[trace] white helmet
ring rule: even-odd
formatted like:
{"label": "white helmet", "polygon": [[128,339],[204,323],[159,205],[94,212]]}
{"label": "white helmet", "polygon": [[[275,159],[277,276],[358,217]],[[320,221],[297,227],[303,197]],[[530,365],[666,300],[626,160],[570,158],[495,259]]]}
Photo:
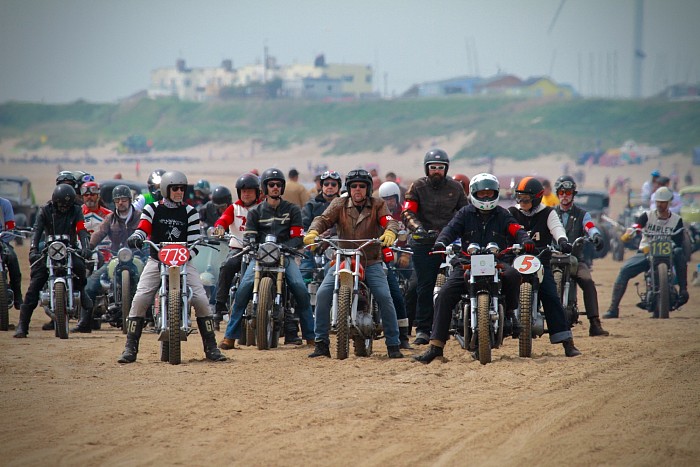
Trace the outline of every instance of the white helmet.
{"label": "white helmet", "polygon": [[381,184],[378,191],[380,197],[385,198],[393,196],[397,196],[397,201],[400,197],[400,191],[399,186],[394,182],[388,181]]}
{"label": "white helmet", "polygon": [[667,187],[661,187],[656,190],[656,191],[654,195],[655,201],[660,202],[669,202],[672,200],[674,196],[672,191]]}
{"label": "white helmet", "polygon": [[[487,173],[481,173],[476,175],[471,179],[469,187],[471,202],[477,209],[485,211],[493,210],[497,205],[499,200],[499,192],[500,188],[498,180],[494,175]],[[487,198],[477,198],[477,192],[482,190],[494,190],[495,194]]]}

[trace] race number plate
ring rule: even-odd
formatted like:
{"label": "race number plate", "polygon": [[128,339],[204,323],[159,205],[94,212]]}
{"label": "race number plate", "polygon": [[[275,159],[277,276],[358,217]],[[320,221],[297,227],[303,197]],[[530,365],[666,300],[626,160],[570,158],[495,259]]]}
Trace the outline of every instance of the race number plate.
{"label": "race number plate", "polygon": [[169,266],[182,266],[189,260],[189,250],[183,245],[175,243],[171,244],[166,244],[162,246],[159,252],[159,260],[163,263]]}
{"label": "race number plate", "polygon": [[651,242],[650,243],[650,254],[654,256],[671,256],[673,248],[673,243],[668,240],[656,240]]}
{"label": "race number plate", "polygon": [[532,274],[536,272],[541,268],[541,264],[540,260],[536,257],[531,255],[523,255],[516,257],[513,263],[513,267],[521,274]]}
{"label": "race number plate", "polygon": [[494,256],[492,255],[471,255],[471,274],[474,276],[493,276],[496,270]]}

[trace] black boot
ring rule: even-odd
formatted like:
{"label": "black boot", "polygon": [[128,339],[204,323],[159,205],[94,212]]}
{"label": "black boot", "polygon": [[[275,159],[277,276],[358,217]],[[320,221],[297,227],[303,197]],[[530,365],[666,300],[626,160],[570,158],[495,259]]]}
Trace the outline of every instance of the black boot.
{"label": "black boot", "polygon": [[14,336],[16,338],[26,338],[28,334],[29,323],[34,310],[28,306],[23,304],[20,308],[20,313],[19,320]]}
{"label": "black boot", "polygon": [[402,358],[405,356],[400,352],[399,347],[399,345],[388,345],[387,347],[387,351],[388,357],[392,359],[398,358]]}
{"label": "black boot", "polygon": [[46,331],[50,331],[55,330],[55,323],[52,319],[51,321],[47,322],[42,325],[42,330]]}
{"label": "black boot", "polygon": [[593,337],[596,336],[608,336],[609,332],[603,329],[599,317],[592,317],[588,319],[590,323],[589,332],[589,336]]}
{"label": "black boot", "polygon": [[607,312],[601,317],[604,319],[613,319],[619,317],[619,305],[622,298],[626,290],[626,284],[622,284],[616,282],[613,287],[611,303],[609,308]]}
{"label": "black boot", "polygon": [[511,326],[511,334],[512,338],[519,338],[520,332],[520,325],[519,320],[518,320],[514,310],[510,310],[506,312],[506,316],[510,318]]}
{"label": "black boot", "polygon": [[565,355],[568,357],[573,357],[581,355],[581,352],[575,347],[574,343],[573,338],[570,338],[562,342],[565,351]]}
{"label": "black boot", "polygon": [[303,341],[298,334],[298,323],[291,314],[285,313],[284,326],[285,345],[302,345]]}
{"label": "black boot", "polygon": [[323,341],[315,341],[315,347],[314,352],[308,355],[309,358],[314,358],[322,356],[329,358],[331,357],[329,347],[327,343]]}
{"label": "black boot", "polygon": [[428,348],[424,353],[417,356],[413,357],[414,360],[422,363],[427,364],[431,363],[434,359],[439,357],[442,358],[443,356],[443,348],[436,345],[431,344]]}
{"label": "black boot", "polygon": [[409,330],[408,326],[403,326],[399,327],[399,338],[400,342],[399,347],[402,349],[406,349],[408,350],[413,349],[409,341]]}
{"label": "black boot", "polygon": [[92,310],[89,310],[84,307],[81,307],[80,319],[75,327],[70,329],[70,333],[92,333]]}
{"label": "black boot", "polygon": [[201,318],[197,317],[197,324],[202,338],[204,350],[207,359],[213,361],[224,361],[228,359],[220,351],[217,346],[215,335],[213,319],[212,317],[205,317]]}
{"label": "black boot", "polygon": [[144,318],[136,317],[136,318],[127,318],[127,338],[125,348],[121,356],[118,360],[119,363],[132,363],[136,361],[138,351],[139,341],[142,333]]}

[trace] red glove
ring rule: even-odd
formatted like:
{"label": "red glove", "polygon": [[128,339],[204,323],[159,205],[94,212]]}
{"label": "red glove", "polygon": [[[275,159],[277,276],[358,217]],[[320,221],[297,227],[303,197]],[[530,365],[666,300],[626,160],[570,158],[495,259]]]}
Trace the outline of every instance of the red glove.
{"label": "red glove", "polygon": [[532,240],[528,240],[524,242],[524,248],[525,252],[531,254],[535,252],[535,244]]}

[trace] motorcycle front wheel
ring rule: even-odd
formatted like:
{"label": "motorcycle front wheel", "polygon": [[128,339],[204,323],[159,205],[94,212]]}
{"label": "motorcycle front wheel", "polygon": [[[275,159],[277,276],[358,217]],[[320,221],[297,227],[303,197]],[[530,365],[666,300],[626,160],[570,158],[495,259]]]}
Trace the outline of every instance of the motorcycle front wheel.
{"label": "motorcycle front wheel", "polygon": [[0,331],[8,331],[9,327],[9,310],[10,304],[8,300],[8,291],[6,279],[3,273],[0,272]]}
{"label": "motorcycle front wheel", "polygon": [[490,297],[487,293],[482,293],[477,296],[477,312],[478,334],[478,344],[479,360],[482,365],[492,362],[491,347],[490,317],[489,313]]}
{"label": "motorcycle front wheel", "polygon": [[54,303],[55,307],[54,311],[56,323],[55,323],[56,335],[61,339],[68,339],[69,334],[68,327],[68,323],[67,308],[66,304],[67,300],[67,296],[66,285],[61,282],[56,282],[54,285],[54,297],[55,301]]}
{"label": "motorcycle front wheel", "polygon": [[657,302],[658,311],[660,319],[669,319],[670,301],[670,295],[668,277],[668,266],[664,262],[657,265],[658,282],[659,286],[659,292]]}
{"label": "motorcycle front wheel", "polygon": [[176,365],[181,363],[181,343],[180,339],[181,317],[181,296],[179,271],[175,274],[170,274],[168,296],[168,305],[167,309],[168,323],[168,360],[171,365]]}
{"label": "motorcycle front wheel", "polygon": [[336,337],[337,343],[336,354],[336,358],[340,360],[347,359],[349,352],[349,318],[351,307],[352,294],[350,289],[346,286],[341,285],[338,294],[337,330]]}
{"label": "motorcycle front wheel", "polygon": [[129,270],[125,269],[121,273],[121,303],[122,325],[122,333],[125,334],[127,333],[127,319],[130,311],[132,300],[131,289],[130,284],[130,274]]}
{"label": "motorcycle front wheel", "polygon": [[258,289],[258,303],[256,321],[256,342],[258,350],[269,350],[272,340],[272,333],[275,332],[274,327],[274,323],[272,317],[273,305],[273,294],[272,296],[273,287],[272,278],[268,277],[263,277],[260,281]]}
{"label": "motorcycle front wheel", "polygon": [[531,357],[532,349],[532,284],[525,282],[523,282],[520,287],[519,307],[520,311],[520,321],[519,350],[519,356],[527,358]]}

